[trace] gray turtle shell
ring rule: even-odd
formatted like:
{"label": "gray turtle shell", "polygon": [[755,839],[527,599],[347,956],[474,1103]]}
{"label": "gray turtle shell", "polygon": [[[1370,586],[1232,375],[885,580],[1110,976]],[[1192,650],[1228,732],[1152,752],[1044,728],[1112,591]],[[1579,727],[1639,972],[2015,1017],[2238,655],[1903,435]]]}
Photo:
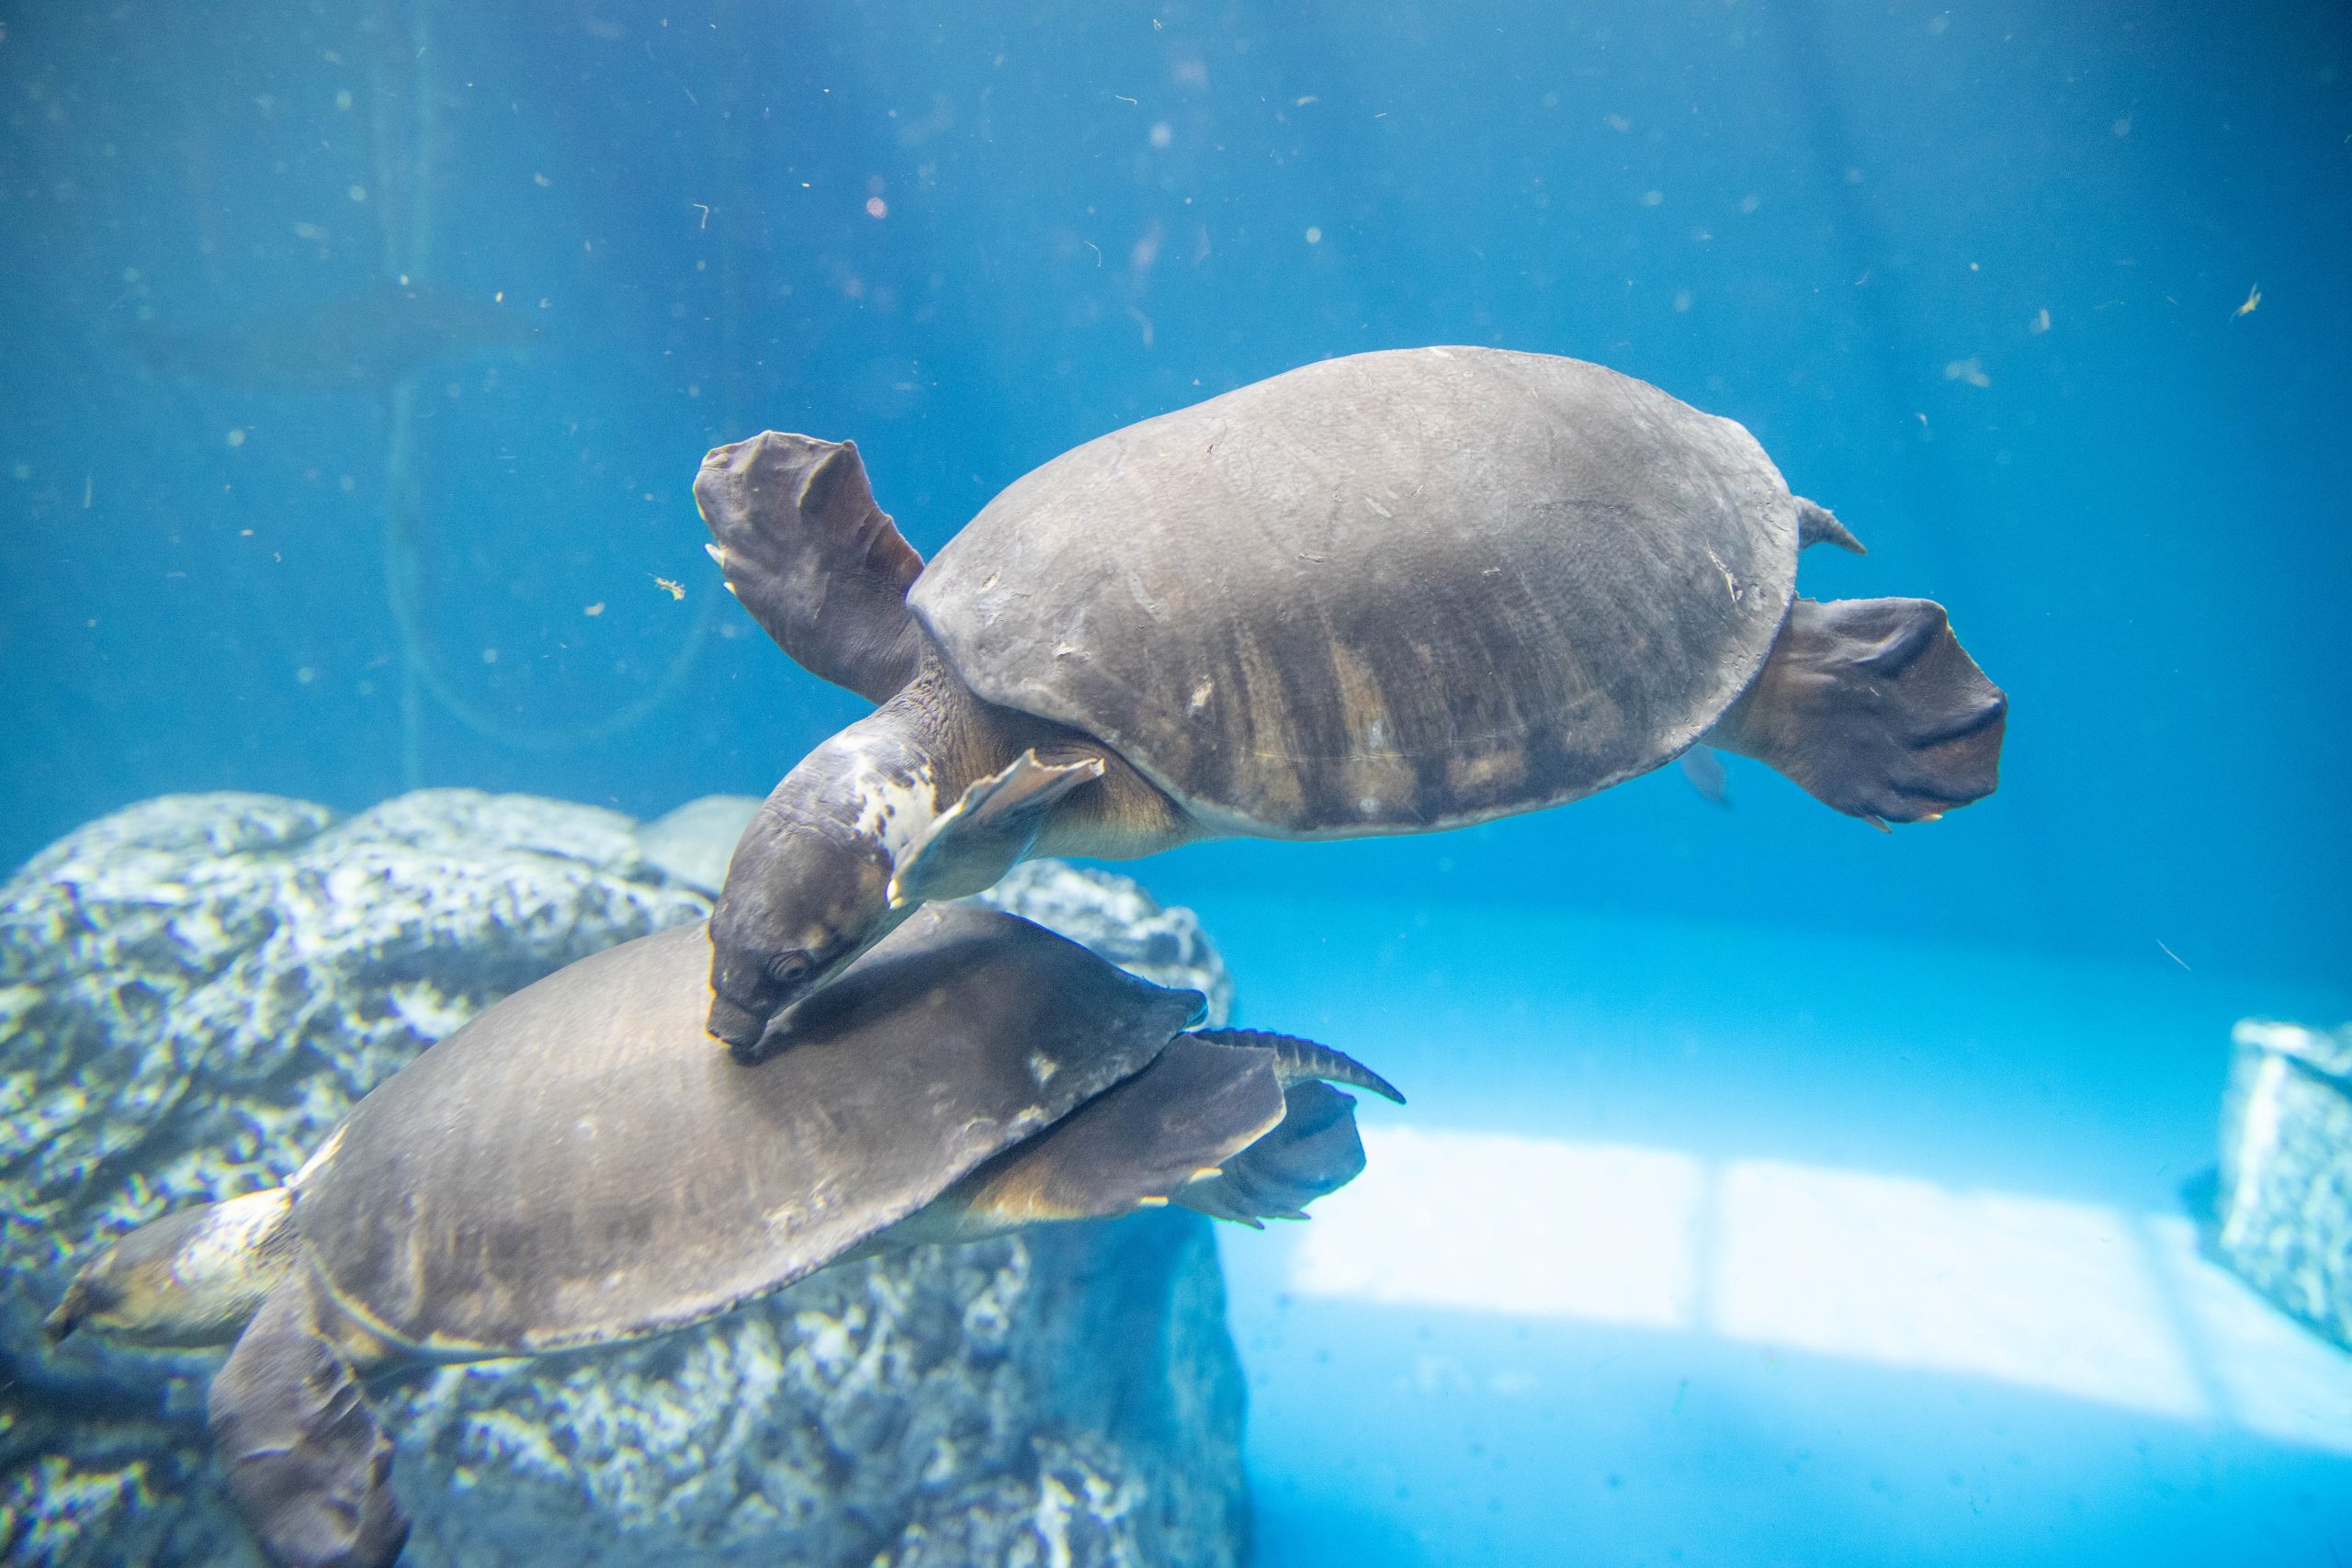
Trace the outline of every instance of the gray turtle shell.
{"label": "gray turtle shell", "polygon": [[1430,829],[1561,803],[1648,770],[1679,753],[1738,696],[1761,667],[1792,600],[1799,539],[1797,506],[1780,473],[1745,428],[1600,366],[1548,355],[1453,346],[1365,354],[1308,366],[1102,436],[1046,463],[1004,490],[942,550],[913,586],[909,602],[959,674],[981,697],[1096,736],[1215,828],[1260,835],[1311,837]]}
{"label": "gray turtle shell", "polygon": [[536,1352],[652,1333],[708,1316],[808,1274],[927,1203],[976,1166],[1143,1069],[1201,1008],[1199,994],[1153,987],[1026,920],[977,908],[935,905],[922,910],[802,1010],[790,1048],[752,1068],[739,1064],[703,1032],[710,949],[705,926],[676,928],[585,959],[503,1000],[371,1092],[294,1181],[293,1222],[338,1303],[391,1341],[431,1356]]}

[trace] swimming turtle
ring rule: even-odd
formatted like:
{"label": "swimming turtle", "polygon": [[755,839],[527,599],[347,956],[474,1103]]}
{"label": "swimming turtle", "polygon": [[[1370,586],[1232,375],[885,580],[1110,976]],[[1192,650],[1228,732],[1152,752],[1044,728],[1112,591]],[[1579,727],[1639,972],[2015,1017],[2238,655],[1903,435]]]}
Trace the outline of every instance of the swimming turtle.
{"label": "swimming turtle", "polygon": [[877,505],[854,445],[774,432],[710,452],[694,487],[729,587],[803,666],[881,705],[811,752],[777,785],[739,842],[714,916],[713,1034],[754,1052],[769,1022],[923,900],[974,892],[1029,853],[1139,856],[1202,837],[1325,838],[1442,829],[1567,802],[1660,765],[1699,742],[1765,761],[1832,807],[1878,824],[1929,820],[1995,789],[2007,700],[1961,649],[1939,604],[1909,598],[1815,603],[1793,595],[1798,551],[1817,540],[1862,548],[1827,510],[1796,496],[1747,430],[1601,366],[1481,347],[1365,353],[1302,367],[1087,442],[1010,484],[925,566]]}
{"label": "swimming turtle", "polygon": [[741,1066],[703,1036],[710,945],[703,926],[676,928],[583,960],[501,1001],[373,1090],[285,1186],[167,1216],[126,1235],[78,1273],[49,1324],[60,1338],[83,1324],[137,1343],[235,1346],[210,1386],[210,1424],[233,1495],[272,1559],[286,1568],[379,1568],[397,1558],[408,1529],[388,1483],[392,1447],[366,1403],[361,1380],[394,1364],[536,1354],[652,1335],[704,1320],[833,1263],[901,1243],[973,1239],[1031,1223],[1115,1214],[1171,1201],[1243,1224],[1297,1212],[1363,1168],[1350,1098],[1325,1078],[1395,1096],[1385,1082],[1334,1050],[1283,1036],[1224,1029],[1185,1032],[1203,998],[1148,984],[1024,919],[967,906],[934,906],[899,930],[796,1015],[794,1048],[758,1066]]}

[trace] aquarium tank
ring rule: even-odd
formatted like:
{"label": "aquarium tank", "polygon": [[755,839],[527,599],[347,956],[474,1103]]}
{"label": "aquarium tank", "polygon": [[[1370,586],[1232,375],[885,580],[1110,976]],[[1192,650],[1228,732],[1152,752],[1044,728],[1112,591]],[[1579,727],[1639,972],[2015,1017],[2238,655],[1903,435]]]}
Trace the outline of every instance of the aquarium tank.
{"label": "aquarium tank", "polygon": [[2324,0],[2086,6],[1820,0],[945,3],[937,0],[0,1],[0,1559],[26,1568],[992,1564],[1210,1568],[2352,1563],[2352,12]]}

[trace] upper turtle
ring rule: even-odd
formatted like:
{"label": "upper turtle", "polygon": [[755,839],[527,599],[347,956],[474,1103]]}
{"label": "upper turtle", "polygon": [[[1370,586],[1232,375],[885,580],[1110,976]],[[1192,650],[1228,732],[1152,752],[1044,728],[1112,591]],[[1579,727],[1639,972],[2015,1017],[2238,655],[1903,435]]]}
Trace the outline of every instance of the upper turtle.
{"label": "upper turtle", "polygon": [[1793,596],[1798,551],[1815,541],[1861,547],[1825,508],[1794,494],[1748,433],[1639,381],[1577,360],[1484,348],[1368,353],[1308,366],[1097,438],[1014,481],[925,565],[879,508],[854,445],[773,431],[710,452],[695,485],[728,586],[796,660],[880,705],[803,757],[760,807],[738,842],[714,913],[711,1032],[748,1054],[911,908],[977,892],[1031,854],[1138,857],[1210,835],[1329,838],[1444,829],[1573,800],[1706,745],[1765,761],[1832,807],[1874,824],[1929,821],[1996,788],[2007,701],[1959,644],[1941,605],[1918,598],[1809,601]]}
{"label": "upper turtle", "polygon": [[1790,607],[1802,529],[1801,504],[1747,430],[1610,369],[1572,359],[1472,346],[1362,354],[1307,366],[1089,441],[1014,481],[940,551],[914,583],[908,602],[966,683],[983,698],[1095,736],[1213,827],[1260,835],[1317,837],[1439,828],[1570,800],[1658,765],[1686,749],[1755,678]]}

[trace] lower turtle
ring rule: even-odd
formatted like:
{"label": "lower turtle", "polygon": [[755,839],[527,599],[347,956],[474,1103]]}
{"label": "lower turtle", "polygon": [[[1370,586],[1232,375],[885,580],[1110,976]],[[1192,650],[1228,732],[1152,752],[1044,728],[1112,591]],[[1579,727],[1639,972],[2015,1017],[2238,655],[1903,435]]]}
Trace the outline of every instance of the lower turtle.
{"label": "lower turtle", "polygon": [[84,1326],[134,1344],[234,1345],[209,1388],[209,1423],[232,1495],[271,1561],[284,1568],[384,1568],[399,1557],[409,1529],[389,1483],[394,1447],[366,1401],[365,1379],[402,1364],[535,1355],[657,1335],[707,1319],[829,1266],[899,1245],[973,1240],[1033,1224],[1109,1216],[1173,1202],[1245,1224],[1289,1216],[1355,1177],[1364,1161],[1344,1084],[1398,1099],[1386,1081],[1337,1051],[1279,1033],[1192,1028],[1204,1008],[1199,993],[1155,987],[1025,919],[968,906],[934,906],[902,926],[797,1014],[792,1050],[749,1068],[704,1043],[710,944],[704,926],[679,927],[584,959],[499,1002],[370,1092],[284,1186],[168,1215],[125,1235],[78,1271],[48,1324],[57,1338]]}
{"label": "lower turtle", "polygon": [[1359,354],[1304,367],[1089,441],[1012,483],[925,564],[878,506],[854,445],[773,432],[710,452],[694,486],[726,583],[801,665],[879,704],[792,768],[739,840],[713,916],[712,1034],[752,1054],[781,1016],[923,901],[975,893],[1032,853],[1132,858],[1205,837],[1315,839],[1440,830],[1570,802],[1707,746],[1761,760],[1834,808],[1876,824],[1929,821],[1995,790],[2007,700],[1959,645],[1941,605],[1922,599],[1804,600],[1794,593],[1799,551],[1813,543],[1862,547],[1826,507],[1795,495],[1749,432],[1627,376],[1568,358],[1472,346]]}

